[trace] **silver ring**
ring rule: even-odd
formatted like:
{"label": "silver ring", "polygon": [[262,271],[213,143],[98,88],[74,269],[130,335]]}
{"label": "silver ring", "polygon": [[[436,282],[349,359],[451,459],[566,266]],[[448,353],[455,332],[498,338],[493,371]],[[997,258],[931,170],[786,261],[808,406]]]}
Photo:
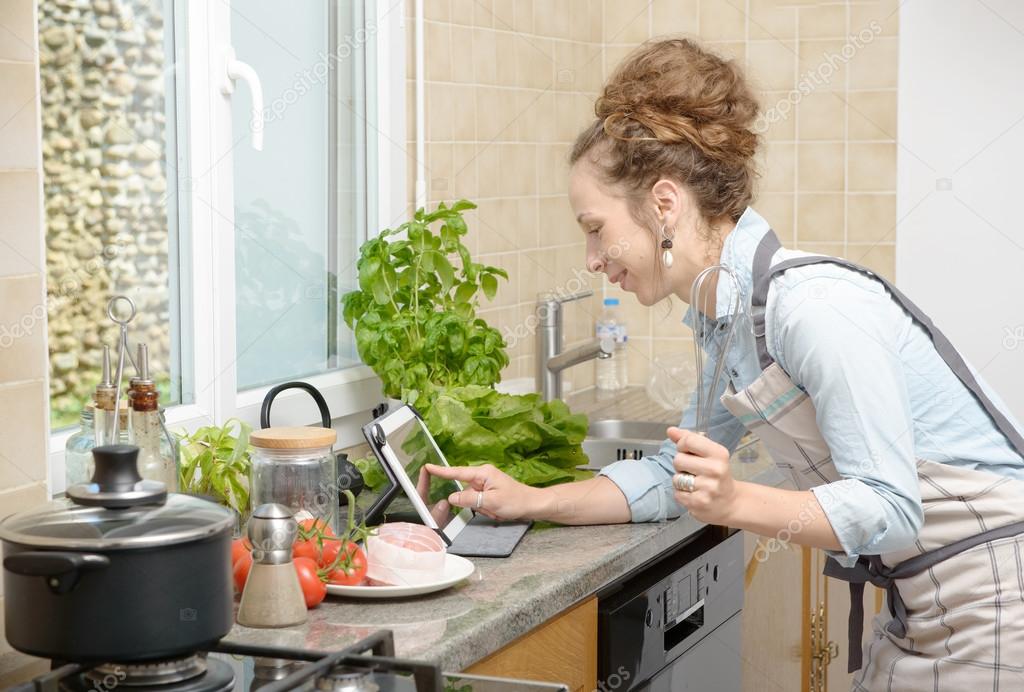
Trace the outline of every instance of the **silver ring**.
{"label": "silver ring", "polygon": [[481,491],[477,491],[477,497],[475,505],[475,509],[479,509],[482,507],[483,499],[482,493]]}
{"label": "silver ring", "polygon": [[695,480],[696,476],[687,472],[683,472],[673,476],[673,485],[676,490],[689,493],[694,491],[695,487]]}

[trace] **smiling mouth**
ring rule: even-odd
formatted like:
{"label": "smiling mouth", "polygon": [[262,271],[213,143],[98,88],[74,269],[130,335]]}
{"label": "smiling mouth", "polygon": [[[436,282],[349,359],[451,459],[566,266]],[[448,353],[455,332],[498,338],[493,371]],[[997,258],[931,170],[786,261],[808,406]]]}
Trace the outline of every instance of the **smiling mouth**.
{"label": "smiling mouth", "polygon": [[610,279],[610,282],[614,284],[618,284],[621,286],[622,282],[627,274],[629,270],[624,270],[614,277]]}

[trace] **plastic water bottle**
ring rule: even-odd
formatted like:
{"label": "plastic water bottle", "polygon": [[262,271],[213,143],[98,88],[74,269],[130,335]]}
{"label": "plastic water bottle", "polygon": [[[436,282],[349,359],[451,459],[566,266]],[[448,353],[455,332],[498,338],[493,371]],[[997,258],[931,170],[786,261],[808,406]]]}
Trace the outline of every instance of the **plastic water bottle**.
{"label": "plastic water bottle", "polygon": [[614,355],[610,358],[596,360],[596,386],[598,390],[607,391],[615,391],[623,389],[627,386],[628,379],[626,358],[627,354],[626,347],[628,337],[626,325],[619,312],[619,298],[605,298],[604,303],[604,309],[596,324],[596,334],[598,338],[610,337],[614,339],[615,345]]}

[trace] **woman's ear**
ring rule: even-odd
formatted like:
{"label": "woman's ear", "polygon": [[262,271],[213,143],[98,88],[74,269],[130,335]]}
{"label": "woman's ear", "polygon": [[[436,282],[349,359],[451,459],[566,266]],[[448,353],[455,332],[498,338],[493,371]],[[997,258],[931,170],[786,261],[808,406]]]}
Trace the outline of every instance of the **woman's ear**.
{"label": "woman's ear", "polygon": [[681,216],[683,201],[682,191],[677,183],[667,178],[660,178],[652,187],[652,193],[655,204],[655,218],[661,223],[673,227]]}

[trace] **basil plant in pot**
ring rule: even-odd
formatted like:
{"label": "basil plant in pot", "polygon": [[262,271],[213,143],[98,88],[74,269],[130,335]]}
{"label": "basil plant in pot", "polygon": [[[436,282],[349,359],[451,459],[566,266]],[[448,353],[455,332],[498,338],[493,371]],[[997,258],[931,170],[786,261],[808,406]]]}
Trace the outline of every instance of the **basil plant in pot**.
{"label": "basil plant in pot", "polygon": [[[521,482],[540,487],[590,477],[592,473],[574,468],[587,461],[580,445],[588,428],[586,415],[572,413],[563,401],[543,402],[538,394],[516,395],[500,393],[494,388],[509,360],[503,335],[476,314],[480,295],[492,300],[498,291],[498,278],[509,279],[503,269],[474,262],[462,241],[468,230],[462,213],[476,206],[463,199],[447,207],[443,202],[431,213],[419,208],[412,219],[395,229],[387,229],[362,245],[358,262],[358,289],[343,295],[343,319],[354,332],[359,356],[382,379],[384,395],[416,406],[449,462],[454,465],[493,464]],[[384,482],[383,471],[370,458],[357,461],[367,484],[374,489]]]}
{"label": "basil plant in pot", "polygon": [[207,497],[233,510],[238,518],[237,529],[244,526],[251,512],[250,491],[251,458],[252,448],[249,442],[251,427],[239,419],[231,418],[221,426],[212,425],[199,428],[192,434],[181,434],[179,444],[179,486],[182,492]]}

